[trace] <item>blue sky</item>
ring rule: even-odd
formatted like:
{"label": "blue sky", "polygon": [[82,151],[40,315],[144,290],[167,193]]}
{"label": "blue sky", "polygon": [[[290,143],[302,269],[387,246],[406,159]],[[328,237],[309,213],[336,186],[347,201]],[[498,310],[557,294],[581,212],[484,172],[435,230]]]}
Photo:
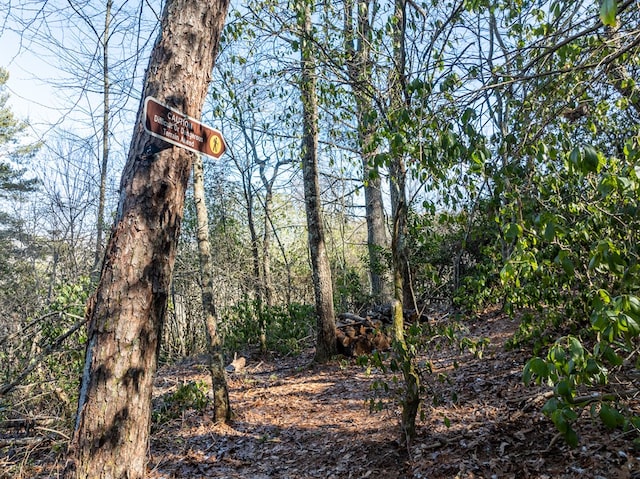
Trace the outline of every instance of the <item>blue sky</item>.
{"label": "blue sky", "polygon": [[52,109],[57,103],[53,89],[46,81],[47,78],[55,77],[57,73],[55,69],[42,59],[38,54],[19,49],[19,36],[13,32],[5,31],[2,35],[0,46],[0,66],[9,70],[10,76],[7,86],[10,95],[9,104],[15,115],[22,119],[29,119],[33,127],[37,131],[45,128],[44,124],[52,122],[59,115]]}

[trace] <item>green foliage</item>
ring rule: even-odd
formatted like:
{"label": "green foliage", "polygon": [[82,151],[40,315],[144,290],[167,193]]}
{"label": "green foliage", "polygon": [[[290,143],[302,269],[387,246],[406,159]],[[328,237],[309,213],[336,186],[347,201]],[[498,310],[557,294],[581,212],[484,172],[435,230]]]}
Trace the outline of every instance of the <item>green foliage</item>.
{"label": "green foliage", "polygon": [[12,394],[10,401],[17,413],[22,414],[23,404],[28,404],[30,415],[35,411],[57,417],[61,420],[70,423],[76,410],[78,389],[83,367],[86,338],[86,327],[84,315],[84,309],[88,297],[89,281],[88,277],[80,277],[77,283],[60,285],[53,292],[52,299],[48,305],[38,311],[37,315],[21,322],[11,334],[0,338],[3,344],[0,354],[0,386],[25,383],[30,385],[29,393],[40,399],[34,402],[21,400],[19,389],[9,389]]}
{"label": "green foliage", "polygon": [[367,303],[368,297],[364,293],[365,290],[360,273],[354,267],[348,267],[345,271],[336,273],[334,290],[335,304],[340,305],[345,310],[357,310]]}
{"label": "green foliage", "polygon": [[[31,158],[39,148],[39,144],[26,144],[23,135],[28,126],[25,122],[16,119],[13,113],[8,106],[9,95],[4,92],[9,76],[9,72],[5,69],[0,67],[0,159],[10,158],[13,162]],[[35,184],[35,180],[24,180],[20,178],[23,172],[15,170],[5,161],[0,161],[0,198],[5,191],[28,191],[32,190]]]}
{"label": "green foliage", "polygon": [[535,357],[528,361],[523,372],[523,379],[527,385],[533,381],[539,384],[545,382],[553,387],[554,395],[547,401],[542,410],[544,414],[548,416],[570,445],[574,446],[578,445],[578,437],[572,425],[579,418],[581,410],[589,406],[591,417],[599,419],[608,429],[622,428],[628,431],[635,431],[636,437],[640,437],[639,418],[624,408],[624,397],[616,393],[607,394],[597,393],[578,396],[579,388],[592,387],[604,388],[609,382],[609,377],[615,369],[622,365],[622,359],[606,340],[597,342],[591,351],[586,350],[579,338],[569,336],[560,339],[550,348],[546,358]]}
{"label": "green foliage", "polygon": [[262,307],[255,301],[243,301],[221,312],[221,333],[225,351],[229,354],[249,348],[259,347],[260,341],[260,326],[263,322],[266,326],[267,340],[267,349],[284,355],[297,354],[309,345],[309,341],[313,337],[313,330],[315,323],[314,306],[293,303],[287,306]]}
{"label": "green foliage", "polygon": [[[42,328],[43,340],[42,348],[49,344],[60,344],[55,350],[55,354],[48,356],[45,363],[57,386],[62,389],[74,405],[84,364],[85,348],[87,337],[87,327],[79,325],[84,323],[85,309],[91,287],[89,276],[79,278],[77,283],[60,285],[54,298],[48,308],[52,312],[58,313],[57,317],[50,314],[51,321],[45,321]],[[77,327],[77,331],[65,339],[60,341],[71,329]]]}
{"label": "green foliage", "polygon": [[518,234],[514,253],[503,269],[502,278],[505,283],[515,283],[523,292],[527,283],[534,281],[541,294],[527,296],[526,301],[536,300],[545,303],[548,309],[562,312],[557,325],[566,329],[571,324],[578,326],[573,333],[554,340],[545,358],[535,357],[526,364],[523,376],[525,382],[545,382],[554,388],[554,397],[546,403],[544,410],[570,444],[577,444],[577,437],[571,424],[579,417],[578,410],[591,404],[591,415],[598,418],[608,427],[633,427],[635,417],[623,412],[623,398],[616,393],[578,396],[591,388],[611,386],[610,377],[623,368],[623,357],[630,361],[637,357],[640,340],[640,281],[638,273],[640,253],[635,232],[639,229],[640,159],[637,138],[625,144],[623,159],[606,158],[594,148],[573,149],[565,161],[565,172],[559,175],[557,180],[548,179],[540,185],[559,192],[559,201],[568,187],[575,196],[567,205],[547,198],[548,208]]}
{"label": "green foliage", "polygon": [[615,27],[616,23],[617,9],[617,0],[601,0],[600,9],[599,13],[601,22],[606,26]]}
{"label": "green foliage", "polygon": [[[425,359],[429,352],[436,351],[446,347],[456,347],[461,354],[467,351],[471,353],[476,357],[481,358],[485,347],[489,344],[488,338],[471,338],[463,323],[457,320],[453,320],[446,324],[439,325],[435,327],[420,323],[413,323],[406,329],[403,348],[406,354],[398,354],[394,352],[385,352],[375,351],[372,355],[360,356],[357,360],[359,365],[365,368],[367,374],[374,374],[378,371],[384,375],[391,374],[390,381],[382,377],[373,382],[371,388],[373,393],[369,401],[370,411],[380,411],[388,407],[401,404],[405,397],[405,385],[400,376],[410,363],[419,377],[418,386],[418,394],[423,402],[427,397],[435,405],[441,404],[446,401],[457,402],[457,392],[452,389],[449,397],[445,398],[437,394],[434,386],[435,382],[448,382],[448,377],[443,374],[434,374],[431,362]],[[394,351],[397,351],[398,345],[394,345]]]}
{"label": "green foliage", "polygon": [[210,401],[207,395],[209,388],[207,384],[203,381],[190,381],[179,386],[176,391],[164,395],[157,401],[159,404],[155,406],[152,415],[152,420],[155,425],[160,425],[181,417],[183,413],[189,410],[202,411],[209,405]]}

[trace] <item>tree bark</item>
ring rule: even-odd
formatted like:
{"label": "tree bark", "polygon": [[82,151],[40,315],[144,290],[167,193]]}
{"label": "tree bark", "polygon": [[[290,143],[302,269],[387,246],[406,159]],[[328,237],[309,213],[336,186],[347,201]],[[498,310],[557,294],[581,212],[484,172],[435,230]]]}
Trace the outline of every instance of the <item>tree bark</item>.
{"label": "tree bark", "polygon": [[[373,148],[375,129],[375,123],[368,119],[369,112],[374,110],[370,80],[372,75],[371,55],[372,33],[371,24],[373,19],[369,20],[369,15],[374,15],[371,11],[371,0],[345,0],[345,22],[344,31],[349,79],[356,105],[356,114],[358,125],[358,145],[361,152],[367,228],[367,240],[369,260],[369,274],[371,285],[371,293],[374,299],[384,302],[390,301],[392,295],[388,279],[385,274],[384,253],[389,247],[386,233],[384,207],[381,189],[381,180],[378,169],[373,162],[376,152]],[[355,36],[353,31],[354,5],[357,12],[357,30]]]}
{"label": "tree bark", "polygon": [[103,52],[103,106],[102,157],[100,169],[100,179],[97,218],[96,231],[96,242],[94,256],[94,262],[92,270],[92,278],[96,284],[102,260],[103,246],[104,216],[106,196],[107,173],[109,161],[109,154],[110,150],[109,145],[110,109],[110,82],[109,59],[108,53],[109,45],[111,17],[112,0],[107,0],[106,6],[104,30],[101,43]]}
{"label": "tree bark", "polygon": [[[402,291],[403,308],[415,307],[415,299],[413,293],[405,238],[406,234],[408,206],[406,200],[406,193],[405,182],[406,176],[405,153],[400,147],[397,152],[392,148],[390,155],[390,191],[394,228],[400,228],[394,233],[397,250],[391,253],[397,258],[393,268],[398,268],[403,280]],[[391,100],[390,101],[392,124],[396,124],[401,121],[401,112],[407,108],[407,99],[405,71],[406,67],[405,39],[406,23],[406,0],[395,0],[394,18],[397,23],[393,36],[394,64],[391,70],[389,79]],[[395,135],[403,135],[398,130]]]}
{"label": "tree bark", "polygon": [[[390,152],[390,183],[393,216],[392,245],[394,295],[393,308],[394,352],[403,374],[405,385],[404,396],[401,402],[402,407],[401,424],[402,433],[400,439],[402,444],[409,444],[415,435],[415,422],[420,403],[420,382],[413,360],[413,355],[405,341],[403,312],[405,306],[415,305],[408,272],[408,260],[406,250],[406,234],[408,209],[405,190],[406,168],[404,157],[405,153],[400,147]],[[394,31],[393,46],[395,64],[390,74],[390,82],[392,117],[397,122],[401,112],[406,106],[405,53],[406,0],[395,0],[394,18],[398,23]]]}
{"label": "tree bark", "polygon": [[64,474],[64,478],[93,478],[136,479],[144,477],[150,425],[152,386],[157,363],[157,355],[183,211],[185,193],[194,155],[151,136],[144,132],[143,100],[149,95],[192,117],[199,118],[208,87],[221,31],[228,6],[227,0],[212,1],[167,0],[162,16],[161,31],[154,46],[145,78],[143,94],[127,161],[122,175],[119,204],[98,287],[87,308],[89,323],[86,357],[78,406],[78,415]]}
{"label": "tree bark", "polygon": [[224,368],[220,337],[218,333],[218,320],[214,300],[213,276],[210,249],[208,219],[204,187],[204,180],[203,161],[201,156],[197,156],[194,161],[194,181],[193,186],[197,220],[197,236],[202,283],[202,299],[206,333],[207,333],[208,363],[212,380],[212,386],[214,413],[214,421],[229,423],[232,414]]}
{"label": "tree bark", "polygon": [[319,180],[318,155],[317,157],[319,135],[318,130],[318,110],[316,85],[317,81],[313,51],[311,15],[311,6],[308,0],[299,0],[298,19],[302,28],[301,37],[301,95],[303,110],[303,129],[302,162],[309,248],[311,258],[317,320],[317,330],[315,361],[324,362],[337,353],[332,279],[329,260],[327,255],[322,217]]}

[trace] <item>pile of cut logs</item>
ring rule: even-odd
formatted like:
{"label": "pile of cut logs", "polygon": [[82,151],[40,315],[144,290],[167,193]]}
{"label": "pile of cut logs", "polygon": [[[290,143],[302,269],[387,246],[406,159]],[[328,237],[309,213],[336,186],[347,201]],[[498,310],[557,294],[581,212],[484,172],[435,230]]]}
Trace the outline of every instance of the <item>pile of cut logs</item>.
{"label": "pile of cut logs", "polygon": [[371,353],[375,350],[382,351],[389,349],[391,345],[391,338],[386,332],[387,327],[390,323],[390,315],[388,318],[376,315],[375,317],[369,314],[365,317],[349,313],[342,313],[338,315],[336,327],[337,347],[340,354],[349,357],[353,357]]}
{"label": "pile of cut logs", "polygon": [[[352,357],[371,353],[375,351],[383,351],[391,348],[392,335],[388,331],[393,321],[392,316],[392,308],[390,304],[385,304],[367,310],[365,316],[349,313],[340,313],[337,318],[336,331],[338,352],[348,357]],[[425,322],[429,321],[429,317],[423,312],[419,313],[413,310],[405,310],[403,313],[405,322],[410,323],[416,321]]]}

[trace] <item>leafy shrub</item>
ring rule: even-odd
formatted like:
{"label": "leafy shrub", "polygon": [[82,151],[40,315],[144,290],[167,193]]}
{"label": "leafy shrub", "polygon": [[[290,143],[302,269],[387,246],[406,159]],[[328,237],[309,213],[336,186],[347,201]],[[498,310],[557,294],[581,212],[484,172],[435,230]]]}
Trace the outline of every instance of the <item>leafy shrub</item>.
{"label": "leafy shrub", "polygon": [[166,394],[158,400],[159,404],[154,409],[152,419],[155,424],[162,424],[181,417],[182,413],[188,410],[202,411],[209,405],[210,401],[207,395],[209,389],[206,383],[202,381],[190,381],[181,385],[176,391]]}
{"label": "leafy shrub", "polygon": [[[0,371],[0,381],[10,386],[22,382],[30,383],[37,392],[36,396],[42,399],[36,403],[30,402],[30,413],[37,409],[43,413],[63,418],[70,421],[75,411],[79,382],[83,366],[86,337],[86,329],[84,311],[89,289],[89,278],[81,277],[77,282],[58,286],[54,292],[53,300],[34,318],[27,319],[17,332],[2,340],[7,342],[0,357],[3,359]],[[13,398],[16,404],[24,403],[15,394]],[[56,397],[55,401],[47,400],[52,396]]]}
{"label": "leafy shrub", "polygon": [[232,307],[224,310],[221,314],[221,329],[225,351],[228,354],[250,348],[257,348],[260,344],[261,326],[262,322],[266,328],[266,343],[267,349],[285,355],[298,353],[308,346],[308,340],[313,337],[313,332],[315,324],[314,306],[294,303],[287,306],[259,307],[256,301],[243,301]]}
{"label": "leafy shrub", "polygon": [[[634,431],[640,439],[640,418],[626,409],[624,400],[630,391],[620,391],[611,378],[627,369],[639,369],[640,335],[640,263],[640,250],[634,233],[640,229],[640,153],[637,141],[625,145],[623,160],[605,157],[591,147],[575,148],[566,157],[566,172],[558,181],[570,182],[580,193],[579,199],[562,208],[560,204],[539,219],[519,241],[518,252],[503,270],[504,281],[539,279],[540,300],[550,305],[557,304],[557,298],[567,298],[567,308],[554,307],[567,323],[579,326],[552,342],[545,357],[536,356],[527,363],[524,370],[524,382],[545,382],[553,387],[554,395],[545,405],[543,410],[570,444],[577,445],[578,437],[571,425],[578,419],[580,410],[588,406],[592,417],[597,418],[610,428],[620,427]],[[540,255],[541,251],[553,251],[556,256]],[[560,294],[555,295],[550,290],[553,285]],[[528,269],[521,267],[523,263],[528,263]]]}
{"label": "leafy shrub", "polygon": [[[435,327],[416,322],[406,328],[405,333],[406,355],[389,352],[376,351],[371,355],[358,357],[358,364],[366,368],[368,375],[378,370],[383,374],[391,373],[391,381],[384,378],[376,379],[372,384],[372,396],[369,400],[370,411],[381,411],[389,404],[401,404],[405,396],[405,384],[401,377],[403,370],[407,366],[402,361],[410,361],[419,378],[418,385],[418,393],[421,399],[429,396],[434,404],[440,404],[448,400],[457,401],[457,392],[452,390],[449,398],[442,397],[436,392],[435,383],[448,381],[447,376],[442,374],[434,375],[431,362],[426,357],[429,351],[439,350],[444,347],[456,347],[460,353],[467,351],[480,358],[489,342],[488,338],[471,338],[463,324],[455,319],[446,324],[442,324]],[[425,411],[421,410],[422,419]]]}

